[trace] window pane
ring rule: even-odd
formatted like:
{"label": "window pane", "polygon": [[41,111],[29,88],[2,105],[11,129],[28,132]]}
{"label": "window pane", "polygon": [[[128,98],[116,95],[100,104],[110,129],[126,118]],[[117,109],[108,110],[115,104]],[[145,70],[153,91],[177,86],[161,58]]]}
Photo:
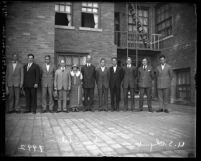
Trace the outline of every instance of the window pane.
{"label": "window pane", "polygon": [[139,20],[142,26],[143,22],[143,18],[140,17]]}
{"label": "window pane", "polygon": [[82,6],[87,6],[87,3],[82,3]]}
{"label": "window pane", "polygon": [[93,3],[93,7],[97,8],[98,7],[98,3]]}
{"label": "window pane", "polygon": [[73,57],[73,66],[75,64],[79,65],[79,57]]}
{"label": "window pane", "polygon": [[93,9],[93,12],[96,13],[98,12],[98,9]]}
{"label": "window pane", "polygon": [[132,25],[127,26],[129,27],[129,31],[132,31]]}
{"label": "window pane", "polygon": [[81,57],[80,60],[80,65],[85,65],[86,63],[86,57]]}
{"label": "window pane", "polygon": [[87,8],[87,12],[92,12],[92,8]]}
{"label": "window pane", "polygon": [[131,16],[129,16],[129,23],[132,23],[133,21]]}
{"label": "window pane", "polygon": [[70,7],[71,6],[66,6],[66,12],[69,13],[71,12]]}
{"label": "window pane", "polygon": [[143,28],[145,33],[148,33],[148,28],[144,26]]}
{"label": "window pane", "polygon": [[60,5],[60,11],[63,12],[64,12],[64,5]]}
{"label": "window pane", "polygon": [[69,56],[67,56],[66,59],[66,65],[72,65],[71,61],[71,57]]}
{"label": "window pane", "polygon": [[138,10],[138,15],[141,16],[142,16],[142,10]]}
{"label": "window pane", "polygon": [[86,8],[82,8],[82,11],[85,12],[86,12],[87,9]]}
{"label": "window pane", "polygon": [[144,17],[148,17],[148,11],[144,11]]}
{"label": "window pane", "polygon": [[146,18],[144,18],[144,25],[148,25],[148,19]]}
{"label": "window pane", "polygon": [[88,7],[92,7],[92,3],[88,3]]}
{"label": "window pane", "polygon": [[59,5],[55,5],[55,11],[59,11]]}

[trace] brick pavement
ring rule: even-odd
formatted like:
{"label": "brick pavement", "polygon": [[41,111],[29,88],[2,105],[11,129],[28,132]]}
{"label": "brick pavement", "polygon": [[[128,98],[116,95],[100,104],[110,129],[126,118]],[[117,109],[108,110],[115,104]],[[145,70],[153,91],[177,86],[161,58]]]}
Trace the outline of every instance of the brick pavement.
{"label": "brick pavement", "polygon": [[[6,155],[11,156],[86,156],[100,157],[105,156],[128,157],[195,157],[196,142],[195,138],[196,122],[196,114],[195,107],[170,104],[170,114],[165,113],[149,112],[145,106],[145,111],[139,112],[124,111],[114,112],[109,111],[82,112],[58,113],[36,113],[35,115],[31,113],[25,114],[6,114],[6,132],[5,136],[6,146]],[[155,111],[158,107],[157,103],[152,104]]]}

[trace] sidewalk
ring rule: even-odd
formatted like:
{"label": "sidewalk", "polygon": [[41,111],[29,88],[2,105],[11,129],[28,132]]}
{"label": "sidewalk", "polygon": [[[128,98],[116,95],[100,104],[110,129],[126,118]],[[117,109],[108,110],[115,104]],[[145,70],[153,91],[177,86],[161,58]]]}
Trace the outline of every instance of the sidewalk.
{"label": "sidewalk", "polygon": [[[36,113],[35,115],[31,113],[25,114],[6,114],[6,154],[10,156],[87,156],[98,157],[105,156],[128,157],[195,157],[196,147],[196,112],[195,107],[170,104],[170,113],[159,113],[155,112],[151,113],[147,111],[146,105],[143,112],[122,111],[118,112],[105,111],[99,112],[81,112],[59,113]],[[153,102],[153,109],[158,110],[158,102]]]}

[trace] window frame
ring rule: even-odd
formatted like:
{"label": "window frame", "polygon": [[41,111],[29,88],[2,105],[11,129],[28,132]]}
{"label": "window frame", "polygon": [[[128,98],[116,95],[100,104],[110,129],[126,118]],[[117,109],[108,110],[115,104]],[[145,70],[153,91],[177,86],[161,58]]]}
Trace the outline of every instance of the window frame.
{"label": "window frame", "polygon": [[[73,9],[72,10],[73,6],[73,3],[71,2],[56,2],[55,5],[55,15],[56,13],[56,12],[59,13],[66,13],[66,14],[71,16],[71,21],[68,23],[72,25],[65,26],[67,25],[56,25],[56,24],[54,25],[58,28],[62,27],[63,28],[68,28],[73,29],[74,25],[73,27],[73,11],[72,13]],[[70,13],[66,12],[65,9],[66,11],[66,6],[70,6]],[[64,6],[64,11],[60,11],[60,7],[60,5],[64,5],[65,7]],[[59,7],[59,11],[57,11],[56,10],[56,5],[58,5]]]}
{"label": "window frame", "polygon": [[[100,8],[100,4],[99,2],[81,2],[81,9],[80,8],[81,12],[81,22],[80,27],[81,31],[83,29],[88,29],[94,31],[92,30],[96,31],[96,30],[98,31],[100,31],[98,30],[103,31],[99,29],[101,29],[101,25],[100,10],[101,12]],[[94,15],[94,14],[97,15],[98,19],[97,22],[98,20],[97,24],[97,28],[93,27],[95,28],[87,27],[82,26],[82,13],[90,13]],[[82,10],[83,8],[87,8],[85,9],[91,8],[93,12],[93,9],[97,9],[97,13],[85,11]],[[87,3],[92,3],[92,5],[92,7],[88,6],[89,5],[83,6],[83,3],[89,4]],[[94,6],[93,7],[94,3],[97,3],[98,5],[99,6],[95,7]],[[95,23],[95,19],[94,17],[94,21]],[[95,24],[96,26],[96,23]]]}
{"label": "window frame", "polygon": [[[160,4],[156,5],[155,10],[155,27],[156,33],[161,34],[163,39],[164,38],[170,36],[173,34],[173,21],[172,14],[171,10],[172,12],[172,7],[170,3],[158,3]],[[163,16],[164,18],[162,19],[161,17]],[[169,25],[165,24],[168,23],[169,23]],[[163,26],[164,24],[164,28]],[[168,16],[165,16],[166,15]]]}
{"label": "window frame", "polygon": [[[176,69],[173,71],[175,71],[176,77],[176,97],[177,99],[181,99],[183,97],[180,97],[180,93],[183,92],[183,93],[185,92],[186,97],[183,98],[186,100],[191,100],[191,71],[190,67],[186,68]],[[178,84],[179,75],[182,76],[182,83]],[[181,90],[178,89],[181,88]],[[184,79],[184,84],[183,82]]]}
{"label": "window frame", "polygon": [[[149,23],[150,19],[149,21],[150,15],[149,16],[150,12],[149,10],[150,8],[146,6],[137,6],[137,16],[140,21],[140,17],[141,18],[143,19],[143,24],[141,23],[143,27],[143,31],[144,30],[144,26],[147,28],[147,32],[143,34],[146,34],[148,39],[149,37],[150,30],[149,27],[150,27]],[[128,18],[127,16],[128,22],[128,32],[132,32],[131,33],[133,32],[137,34],[138,35],[137,40],[138,43],[143,43],[143,41],[141,37],[140,38],[140,33],[138,33],[137,28],[136,22],[134,23],[135,22],[130,23],[129,21],[129,17],[133,18],[132,17],[132,16],[128,14]],[[144,25],[144,18],[145,19],[147,19],[147,25]],[[142,16],[139,16],[139,10],[142,11]],[[147,17],[144,16],[144,12],[146,11],[147,13]],[[132,26],[132,31],[129,30],[129,26]],[[133,30],[133,28],[136,28],[136,30]]]}

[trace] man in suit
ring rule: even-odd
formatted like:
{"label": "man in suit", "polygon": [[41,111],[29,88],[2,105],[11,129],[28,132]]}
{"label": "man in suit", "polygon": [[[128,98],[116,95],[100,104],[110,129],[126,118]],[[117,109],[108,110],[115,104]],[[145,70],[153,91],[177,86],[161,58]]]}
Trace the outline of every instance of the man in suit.
{"label": "man in suit", "polygon": [[139,105],[140,111],[143,111],[143,105],[144,97],[144,93],[146,93],[147,97],[148,110],[149,112],[153,112],[151,103],[152,99],[152,81],[154,77],[154,72],[151,66],[147,64],[149,63],[148,62],[147,58],[143,58],[142,61],[142,65],[138,70],[138,81],[140,82],[138,82],[140,94],[139,101]]}
{"label": "man in suit", "polygon": [[24,67],[24,86],[26,102],[26,107],[28,111],[24,111],[27,112],[29,112],[36,113],[37,103],[37,90],[39,82],[40,73],[38,65],[33,62],[34,60],[34,55],[32,54],[28,54],[28,62]]}
{"label": "man in suit", "polygon": [[131,65],[132,61],[130,57],[128,57],[127,60],[127,64],[124,68],[123,66],[123,82],[122,86],[123,85],[124,101],[124,110],[127,111],[128,109],[128,90],[130,90],[131,98],[131,110],[134,111],[135,107],[135,100],[134,93],[136,86],[136,82],[137,76],[136,67]]}
{"label": "man in suit", "polygon": [[8,113],[17,112],[17,113],[20,112],[19,100],[20,98],[20,88],[22,88],[23,84],[23,74],[24,74],[23,70],[23,66],[18,60],[18,56],[16,53],[12,55],[12,62],[8,64],[6,72],[6,88],[8,89],[9,93],[9,97],[8,101],[9,106]]}
{"label": "man in suit", "polygon": [[105,61],[107,61],[103,58],[101,58],[100,63],[100,68],[99,66],[96,70],[96,79],[98,91],[99,99],[99,109],[100,111],[102,107],[104,109],[102,110],[108,111],[108,96],[109,80],[109,70],[105,65]]}
{"label": "man in suit", "polygon": [[88,55],[86,59],[86,65],[85,65],[81,68],[81,72],[83,76],[83,82],[84,98],[84,111],[89,110],[93,112],[94,111],[93,106],[94,90],[95,85],[96,73],[95,68],[91,63],[92,60],[91,55]]}
{"label": "man in suit", "polygon": [[48,92],[49,100],[49,111],[52,112],[53,112],[54,101],[53,100],[53,93],[54,77],[55,69],[54,65],[50,63],[50,59],[51,59],[50,55],[46,55],[45,58],[45,64],[43,64],[41,68],[42,74],[42,84],[41,82],[42,88],[42,111],[43,113],[47,111],[47,94]]}
{"label": "man in suit", "polygon": [[[67,96],[70,91],[71,87],[71,81],[70,74],[70,70],[65,67],[65,61],[62,59],[60,62],[60,66],[61,66],[60,68],[56,70],[55,74],[54,83],[55,90],[59,91],[58,92],[58,107],[57,112],[61,112],[62,111],[67,112],[68,114],[69,110],[67,107]],[[61,106],[61,102],[63,99],[63,110],[62,110]]]}
{"label": "man in suit", "polygon": [[117,66],[117,59],[118,58],[114,57],[112,59],[112,67],[110,67],[110,76],[109,85],[110,89],[111,103],[112,111],[116,110],[119,111],[120,94],[121,83],[123,78],[123,72],[121,67]]}
{"label": "man in suit", "polygon": [[169,91],[171,84],[172,77],[173,75],[172,70],[170,65],[166,63],[166,57],[163,55],[162,55],[158,58],[160,58],[160,64],[161,65],[157,66],[156,71],[157,82],[158,96],[160,104],[160,109],[157,110],[157,112],[164,112],[168,113],[169,112],[167,108],[167,107],[169,100]]}

